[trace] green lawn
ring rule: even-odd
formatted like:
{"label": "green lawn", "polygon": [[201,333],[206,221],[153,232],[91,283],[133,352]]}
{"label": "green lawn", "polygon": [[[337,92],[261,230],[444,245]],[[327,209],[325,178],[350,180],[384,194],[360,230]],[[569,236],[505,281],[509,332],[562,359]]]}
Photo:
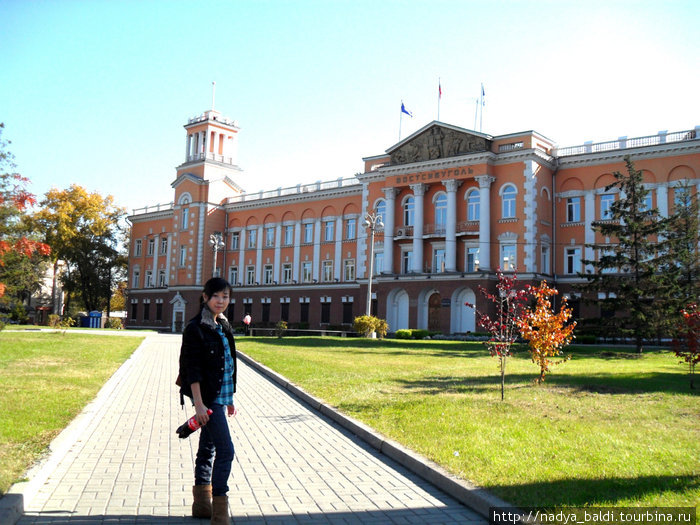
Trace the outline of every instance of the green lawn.
{"label": "green lawn", "polygon": [[696,506],[700,500],[700,397],[690,390],[687,369],[668,351],[649,351],[640,356],[629,351],[589,347],[571,348],[572,360],[554,368],[542,386],[533,384],[539,370],[524,351],[511,358],[507,364],[505,401],[500,400],[500,378],[496,361],[480,343],[287,337],[283,338],[239,338],[239,349],[283,375],[316,396],[466,479],[517,505],[545,507],[564,506]]}
{"label": "green lawn", "polygon": [[94,397],[107,380],[133,352],[144,337],[85,335],[78,332],[58,333],[8,332],[3,330],[0,334],[0,384],[2,391],[0,398],[0,496],[4,493],[45,450],[50,442]]}

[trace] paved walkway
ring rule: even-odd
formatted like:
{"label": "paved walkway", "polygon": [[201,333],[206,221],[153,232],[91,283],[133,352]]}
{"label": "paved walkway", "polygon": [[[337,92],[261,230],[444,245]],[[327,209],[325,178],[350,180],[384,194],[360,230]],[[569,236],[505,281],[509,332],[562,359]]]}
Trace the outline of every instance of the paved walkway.
{"label": "paved walkway", "polygon": [[[230,505],[234,523],[257,524],[329,524],[438,524],[487,523],[480,516],[366,444],[239,360],[238,415],[230,420],[236,455],[230,482]],[[192,524],[198,522],[189,517],[195,439],[179,440],[174,433],[176,427],[193,413],[190,406],[181,411],[175,385],[180,336],[158,335],[149,337],[103,388],[96,398],[53,444],[51,457],[31,474],[30,483],[24,488],[25,512],[18,525],[125,523],[152,524]]]}

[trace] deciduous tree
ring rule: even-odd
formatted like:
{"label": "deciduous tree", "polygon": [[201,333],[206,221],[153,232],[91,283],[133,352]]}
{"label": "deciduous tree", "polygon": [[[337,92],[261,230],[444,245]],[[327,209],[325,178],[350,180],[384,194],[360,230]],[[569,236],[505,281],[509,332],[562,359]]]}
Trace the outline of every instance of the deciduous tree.
{"label": "deciduous tree", "polygon": [[122,251],[123,228],[119,223],[125,214],[125,210],[115,205],[112,196],[102,197],[98,192],[88,193],[83,187],[74,184],[65,190],[51,189],[40,203],[42,207],[33,217],[45,235],[45,242],[52,247],[54,262],[61,260],[65,262],[66,268],[61,278],[64,285],[64,289],[78,295],[87,311],[108,309],[112,291],[116,282],[123,280],[126,266],[126,258]]}
{"label": "deciduous tree", "polygon": [[550,366],[564,361],[552,361],[552,357],[560,355],[562,349],[571,342],[576,322],[567,323],[571,317],[571,310],[567,305],[566,297],[562,299],[559,311],[555,314],[551,298],[558,294],[558,290],[547,285],[545,280],[537,287],[528,286],[527,290],[536,300],[535,308],[528,308],[525,313],[517,322],[521,337],[527,340],[532,361],[540,366],[540,375],[536,382],[544,382],[546,373],[550,371]]}
{"label": "deciduous tree", "polygon": [[507,359],[511,354],[512,346],[518,336],[518,323],[523,314],[527,297],[525,289],[516,289],[517,275],[507,276],[498,268],[497,273],[498,282],[496,286],[497,294],[492,294],[480,285],[479,290],[486,300],[496,305],[496,312],[493,317],[482,311],[476,309],[475,305],[469,303],[465,305],[475,309],[478,324],[491,334],[491,338],[486,343],[492,356],[498,357],[499,369],[501,380],[501,399],[504,400],[505,374]]}
{"label": "deciduous tree", "polygon": [[679,324],[678,329],[678,335],[674,341],[674,351],[676,355],[682,359],[681,363],[685,362],[689,365],[690,385],[692,390],[694,387],[694,375],[696,366],[700,361],[700,312],[697,303],[692,303],[686,308],[682,310],[682,319]]}

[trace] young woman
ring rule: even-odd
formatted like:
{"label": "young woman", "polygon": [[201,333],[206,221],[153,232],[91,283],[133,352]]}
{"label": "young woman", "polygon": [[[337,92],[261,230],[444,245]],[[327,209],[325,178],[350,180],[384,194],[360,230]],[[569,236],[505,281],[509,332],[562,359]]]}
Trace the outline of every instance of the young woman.
{"label": "young woman", "polygon": [[202,296],[202,305],[200,313],[188,322],[184,330],[180,358],[181,393],[191,398],[194,405],[196,418],[201,425],[199,445],[195,461],[192,514],[196,518],[211,518],[211,525],[229,525],[230,521],[228,509],[227,484],[234,455],[234,449],[226,416],[236,415],[233,397],[236,387],[236,359],[235,344],[232,330],[223,312],[228,308],[231,290],[230,285],[223,278],[212,278],[205,284]]}

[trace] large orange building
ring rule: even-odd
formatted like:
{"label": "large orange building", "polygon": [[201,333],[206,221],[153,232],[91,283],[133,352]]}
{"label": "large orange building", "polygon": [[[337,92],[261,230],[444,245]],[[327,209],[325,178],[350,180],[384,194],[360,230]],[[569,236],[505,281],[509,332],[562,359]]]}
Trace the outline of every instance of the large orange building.
{"label": "large orange building", "polygon": [[[242,173],[236,162],[239,127],[213,109],[186,123],[185,160],[177,169],[172,203],[135,210],[129,218],[131,225],[127,327],[145,327],[177,332],[197,312],[203,283],[214,274],[224,276],[235,286],[228,315],[236,323],[249,312],[256,326],[271,326],[281,319],[298,328],[349,328],[355,316],[366,313],[370,281],[372,312],[388,321],[391,332],[403,328],[423,328],[448,334],[476,331],[474,310],[464,302],[483,304],[477,286],[494,289],[496,268],[517,272],[520,282],[534,282],[545,278],[569,296],[580,315],[597,315],[596,308],[579,309],[575,291],[582,260],[595,258],[585,245],[605,240],[596,237],[590,223],[604,218],[617,193],[604,189],[613,179],[613,171],[624,171],[624,157],[630,155],[650,191],[650,204],[667,216],[679,191],[700,186],[700,127],[690,130],[562,148],[535,131],[493,136],[434,121],[379,155],[364,158],[364,173],[313,184],[301,184],[250,194],[238,184]],[[364,224],[368,213],[382,216],[374,235]]]}

